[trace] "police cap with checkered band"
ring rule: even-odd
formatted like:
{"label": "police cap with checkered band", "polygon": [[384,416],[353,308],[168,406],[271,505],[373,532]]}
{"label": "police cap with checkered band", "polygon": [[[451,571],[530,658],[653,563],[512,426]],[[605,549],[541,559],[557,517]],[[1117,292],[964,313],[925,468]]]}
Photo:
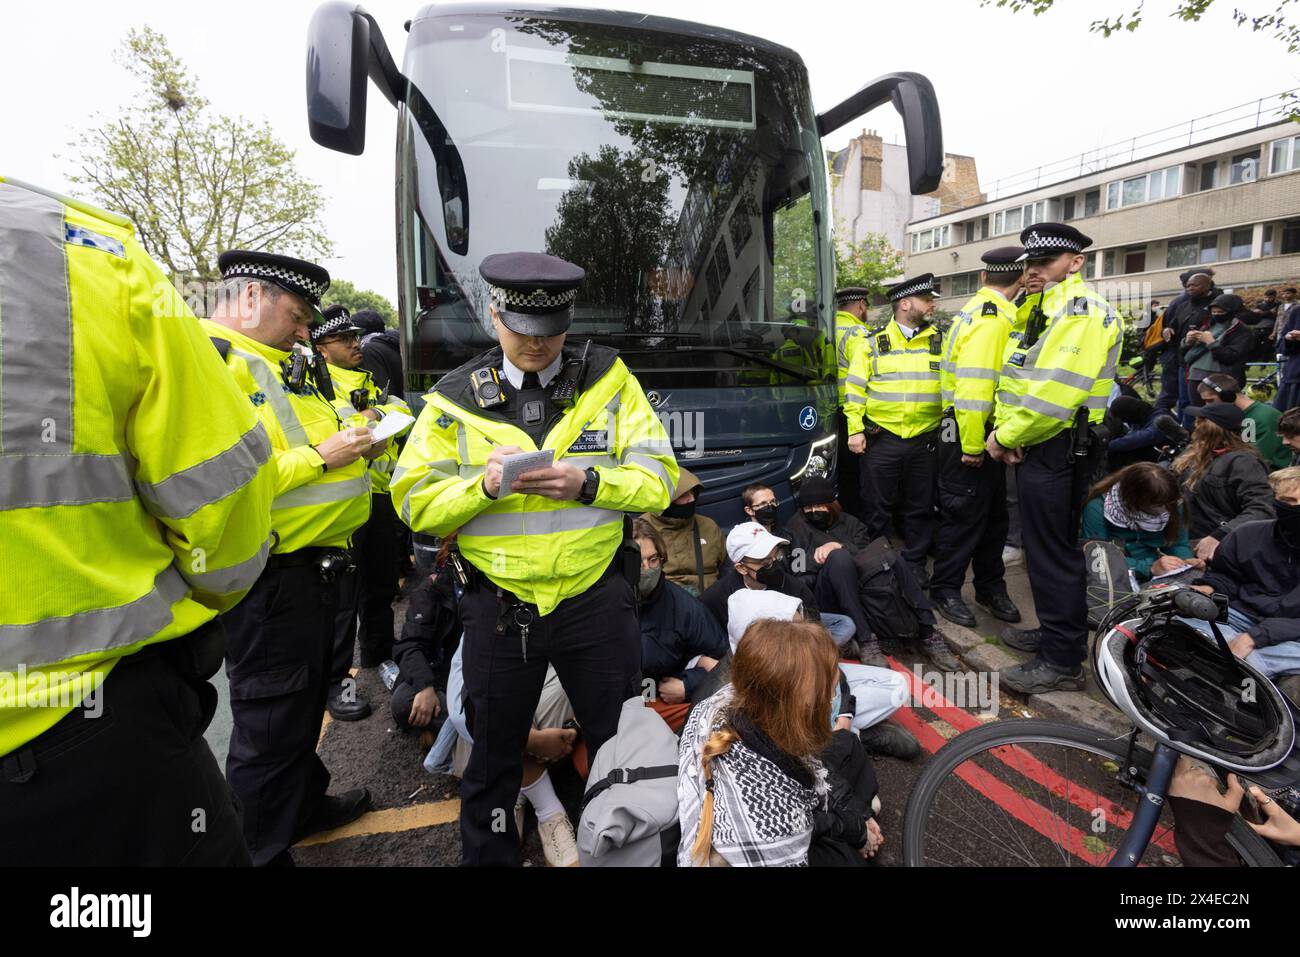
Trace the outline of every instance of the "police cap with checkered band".
{"label": "police cap with checkered band", "polygon": [[941,293],[937,287],[933,273],[925,273],[918,276],[906,279],[888,288],[887,292],[890,302],[896,302],[911,296],[936,299],[941,297]]}
{"label": "police cap with checkered band", "polygon": [[1025,251],[1023,247],[1017,246],[994,247],[980,255],[985,271],[1000,273],[1018,273],[1023,271],[1023,265],[1020,261]]}
{"label": "police cap with checkered band", "polygon": [[269,283],[298,296],[310,307],[315,322],[324,321],[320,309],[320,301],[330,284],[330,276],[324,267],[295,258],[261,251],[229,250],[220,254],[217,264],[223,279],[247,278]]}
{"label": "police cap with checkered band", "polygon": [[322,311],[323,321],[312,326],[310,330],[311,342],[316,343],[330,337],[351,333],[358,334],[363,330],[353,322],[349,309],[341,304],[333,304]]}
{"label": "police cap with checkered band", "polygon": [[1019,239],[1025,250],[1019,258],[1023,261],[1051,259],[1065,253],[1078,254],[1092,245],[1092,239],[1068,224],[1045,222],[1028,227],[1021,232]]}
{"label": "police cap with checkered band", "polygon": [[489,255],[482,260],[479,268],[480,274],[490,287],[490,299],[504,325],[519,335],[547,337],[566,332],[572,321],[577,289],[585,277],[585,270],[558,257],[540,253],[513,252]]}

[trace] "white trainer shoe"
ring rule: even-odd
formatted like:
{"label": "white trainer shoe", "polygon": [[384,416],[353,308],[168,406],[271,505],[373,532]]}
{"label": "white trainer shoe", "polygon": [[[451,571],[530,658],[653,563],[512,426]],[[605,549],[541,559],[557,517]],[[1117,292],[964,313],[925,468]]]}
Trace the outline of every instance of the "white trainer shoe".
{"label": "white trainer shoe", "polygon": [[547,865],[551,867],[579,867],[579,860],[575,834],[567,814],[557,814],[547,820],[539,823],[538,831]]}

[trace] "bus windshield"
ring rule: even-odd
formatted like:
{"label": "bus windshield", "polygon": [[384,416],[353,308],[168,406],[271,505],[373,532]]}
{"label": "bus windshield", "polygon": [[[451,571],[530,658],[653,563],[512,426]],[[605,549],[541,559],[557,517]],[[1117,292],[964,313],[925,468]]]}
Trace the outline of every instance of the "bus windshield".
{"label": "bus windshield", "polygon": [[495,343],[479,262],[492,252],[544,250],[586,269],[569,338],[616,346],[631,369],[655,388],[802,384],[832,381],[825,164],[801,62],[776,46],[734,35],[681,33],[546,16],[446,12],[413,22],[404,65],[409,82],[399,127],[398,190],[403,311],[412,383],[422,388]]}

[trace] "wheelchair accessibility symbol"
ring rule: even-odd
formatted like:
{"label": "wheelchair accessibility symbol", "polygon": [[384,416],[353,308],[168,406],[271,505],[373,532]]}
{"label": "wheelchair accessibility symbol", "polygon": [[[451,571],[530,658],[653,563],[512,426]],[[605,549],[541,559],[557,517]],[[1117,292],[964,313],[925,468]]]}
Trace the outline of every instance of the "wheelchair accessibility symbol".
{"label": "wheelchair accessibility symbol", "polygon": [[801,411],[799,417],[799,423],[802,429],[806,431],[811,431],[816,427],[818,420],[818,415],[816,409],[811,406],[806,406]]}

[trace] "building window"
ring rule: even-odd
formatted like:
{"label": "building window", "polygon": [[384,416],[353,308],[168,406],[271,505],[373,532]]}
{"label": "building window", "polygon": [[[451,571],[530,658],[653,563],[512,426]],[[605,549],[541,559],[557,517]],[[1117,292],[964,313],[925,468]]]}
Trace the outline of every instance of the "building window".
{"label": "building window", "polygon": [[1217,235],[1211,234],[1200,237],[1200,247],[1199,264],[1205,264],[1213,263],[1217,261]]}
{"label": "building window", "polygon": [[1262,256],[1269,256],[1273,254],[1273,224],[1266,224],[1263,228],[1263,242],[1261,252]]}
{"label": "building window", "polygon": [[1127,247],[1124,252],[1124,274],[1144,272],[1146,268],[1146,245]]}
{"label": "building window", "polygon": [[1062,202],[1062,216],[1064,221],[1068,221],[1075,218],[1076,200],[1075,196],[1067,196]]}
{"label": "building window", "polygon": [[1270,159],[1270,172],[1275,174],[1297,169],[1300,169],[1300,135],[1290,138],[1274,141],[1271,146]]}
{"label": "building window", "polygon": [[1213,189],[1217,184],[1217,161],[1210,161],[1201,166],[1199,190],[1203,191]]}
{"label": "building window", "polygon": [[1106,208],[1109,210],[1118,208],[1120,204],[1120,182],[1113,182],[1107,185],[1107,201]]}
{"label": "building window", "polygon": [[1167,261],[1166,268],[1176,268],[1217,262],[1217,234],[1208,234],[1197,237],[1187,237],[1168,241],[1167,247]]}
{"label": "building window", "polygon": [[943,282],[946,296],[967,296],[972,295],[979,290],[979,273],[965,273],[944,277]]}
{"label": "building window", "polygon": [[1084,217],[1092,216],[1098,213],[1100,208],[1100,189],[1094,189],[1086,193],[1084,199]]}
{"label": "building window", "polygon": [[1181,191],[1181,167],[1172,167],[1107,184],[1107,210],[1148,202],[1179,195]]}
{"label": "building window", "polygon": [[1280,224],[1281,234],[1280,251],[1282,255],[1300,253],[1300,220],[1291,220]]}
{"label": "building window", "polygon": [[1229,180],[1231,185],[1254,182],[1257,178],[1259,163],[1259,152],[1257,148],[1254,152],[1245,153],[1232,157]]}
{"label": "building window", "polygon": [[1092,279],[1096,277],[1097,265],[1097,254],[1095,252],[1087,254],[1084,271],[1086,279]]}
{"label": "building window", "polygon": [[1058,214],[1060,206],[1059,200],[1046,200],[998,212],[994,216],[994,234],[999,235],[1018,231],[1039,222],[1053,221]]}
{"label": "building window", "polygon": [[1250,258],[1252,248],[1253,228],[1233,229],[1230,234],[1229,253],[1228,259],[1233,260]]}
{"label": "building window", "polygon": [[912,253],[924,252],[933,249],[941,248],[949,244],[949,225],[935,227],[912,234],[911,247]]}
{"label": "building window", "polygon": [[976,221],[969,221],[964,224],[964,242],[969,243],[975,241],[975,233]]}
{"label": "building window", "polygon": [[1103,261],[1103,275],[1110,276],[1116,274],[1115,250],[1108,250],[1104,252]]}

